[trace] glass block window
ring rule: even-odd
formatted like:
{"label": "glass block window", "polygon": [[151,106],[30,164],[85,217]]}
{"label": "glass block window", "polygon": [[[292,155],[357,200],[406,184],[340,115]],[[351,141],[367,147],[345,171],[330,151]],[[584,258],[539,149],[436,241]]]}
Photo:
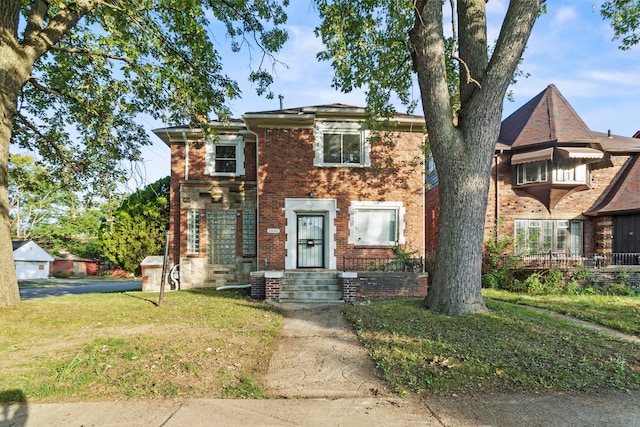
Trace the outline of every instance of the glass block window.
{"label": "glass block window", "polygon": [[209,210],[207,213],[207,225],[210,243],[209,260],[211,264],[235,264],[236,260],[236,210]]}
{"label": "glass block window", "polygon": [[243,256],[256,256],[256,215],[255,211],[251,210],[243,210],[242,237],[242,252]]}
{"label": "glass block window", "polygon": [[200,251],[200,214],[199,210],[193,209],[188,210],[187,240],[187,254],[198,254]]}

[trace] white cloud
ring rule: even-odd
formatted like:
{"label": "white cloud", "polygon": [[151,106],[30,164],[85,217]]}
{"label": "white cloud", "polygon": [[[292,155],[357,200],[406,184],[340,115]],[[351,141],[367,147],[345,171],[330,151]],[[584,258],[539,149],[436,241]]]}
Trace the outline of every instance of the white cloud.
{"label": "white cloud", "polygon": [[564,6],[559,8],[553,17],[553,21],[554,25],[563,25],[570,21],[574,21],[577,17],[577,13],[575,9],[571,7]]}

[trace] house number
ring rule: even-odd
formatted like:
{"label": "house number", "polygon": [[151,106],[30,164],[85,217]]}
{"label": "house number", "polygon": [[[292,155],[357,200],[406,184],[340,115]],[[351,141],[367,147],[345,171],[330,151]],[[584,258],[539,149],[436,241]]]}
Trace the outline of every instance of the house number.
{"label": "house number", "polygon": [[278,234],[280,233],[280,229],[278,228],[268,228],[267,231],[268,234]]}

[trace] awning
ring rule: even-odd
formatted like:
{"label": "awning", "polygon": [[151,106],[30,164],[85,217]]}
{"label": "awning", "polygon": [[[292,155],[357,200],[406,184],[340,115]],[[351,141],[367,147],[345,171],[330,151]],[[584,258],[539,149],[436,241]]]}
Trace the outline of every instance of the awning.
{"label": "awning", "polygon": [[543,149],[529,152],[513,154],[511,160],[512,165],[534,162],[552,160],[553,156],[553,147]]}
{"label": "awning", "polygon": [[578,159],[601,159],[604,157],[604,153],[596,149],[585,147],[558,147],[557,151],[560,159],[565,159],[569,158]]}

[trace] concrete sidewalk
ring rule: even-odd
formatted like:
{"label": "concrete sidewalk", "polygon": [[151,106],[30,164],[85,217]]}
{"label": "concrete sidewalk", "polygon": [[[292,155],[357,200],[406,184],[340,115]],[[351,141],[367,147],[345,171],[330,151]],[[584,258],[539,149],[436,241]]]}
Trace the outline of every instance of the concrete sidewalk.
{"label": "concrete sidewalk", "polygon": [[455,427],[478,426],[640,426],[640,392],[608,392],[584,394],[486,395],[475,397],[431,397],[423,401],[412,398],[403,399],[391,394],[378,376],[369,356],[336,306],[322,307],[287,306],[278,347],[271,360],[266,380],[269,392],[277,398],[266,400],[234,400],[206,399],[90,402],[55,404],[28,404],[3,406],[0,416],[0,426],[278,426],[440,426]]}

